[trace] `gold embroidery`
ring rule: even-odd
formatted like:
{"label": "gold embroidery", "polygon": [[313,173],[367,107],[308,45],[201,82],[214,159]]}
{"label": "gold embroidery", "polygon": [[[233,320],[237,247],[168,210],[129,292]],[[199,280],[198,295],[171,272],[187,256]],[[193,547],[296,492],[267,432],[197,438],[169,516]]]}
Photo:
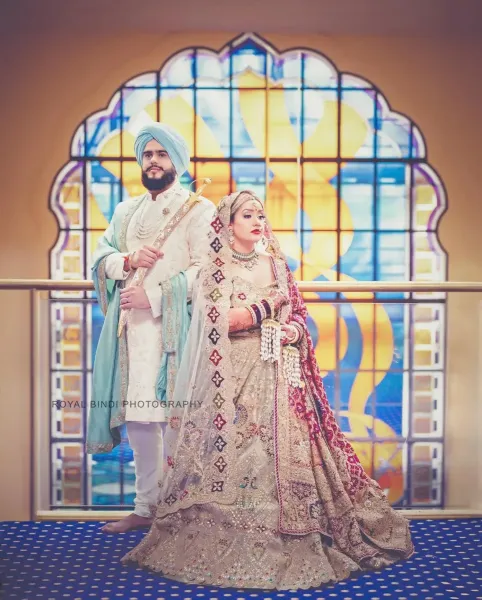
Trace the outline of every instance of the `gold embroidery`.
{"label": "gold embroidery", "polygon": [[95,443],[87,442],[85,446],[85,451],[89,454],[102,453],[106,453],[110,452],[113,448],[113,443]]}
{"label": "gold embroidery", "polygon": [[118,341],[119,345],[118,349],[119,353],[119,361],[121,382],[120,387],[121,413],[123,421],[125,421],[127,401],[127,396],[129,376],[128,356],[127,334],[125,330]]}
{"label": "gold embroidery", "polygon": [[98,265],[98,274],[97,272],[100,297],[98,298],[101,308],[104,317],[107,313],[108,307],[107,293],[106,279],[106,261],[107,257],[102,258]]}

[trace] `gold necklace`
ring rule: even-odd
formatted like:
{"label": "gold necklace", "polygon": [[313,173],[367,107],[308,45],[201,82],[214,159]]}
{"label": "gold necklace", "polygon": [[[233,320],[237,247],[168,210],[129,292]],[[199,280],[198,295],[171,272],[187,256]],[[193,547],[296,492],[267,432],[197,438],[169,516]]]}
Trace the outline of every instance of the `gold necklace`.
{"label": "gold necklace", "polygon": [[232,249],[232,256],[233,262],[249,270],[251,270],[258,264],[259,260],[259,256],[258,252],[254,249],[249,253],[245,254]]}

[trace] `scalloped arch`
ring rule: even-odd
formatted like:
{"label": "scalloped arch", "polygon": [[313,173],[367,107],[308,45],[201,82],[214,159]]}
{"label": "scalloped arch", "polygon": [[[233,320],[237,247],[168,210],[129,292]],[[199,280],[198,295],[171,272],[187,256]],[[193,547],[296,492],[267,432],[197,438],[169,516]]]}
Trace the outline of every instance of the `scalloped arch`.
{"label": "scalloped arch", "polygon": [[[250,186],[266,199],[268,212],[296,277],[309,280],[445,280],[447,272],[447,257],[437,235],[438,224],[448,205],[443,183],[428,161],[426,144],[422,132],[410,117],[394,110],[377,86],[360,75],[340,71],[329,58],[308,48],[293,48],[281,52],[257,34],[242,34],[219,50],[201,47],[184,48],[166,60],[159,70],[136,75],[116,90],[106,107],[86,117],[72,136],[69,161],[60,170],[51,189],[50,206],[59,224],[59,236],[51,252],[51,277],[88,279],[90,257],[97,239],[107,224],[117,203],[143,193],[133,151],[135,134],[147,121],[164,120],[184,134],[193,158],[186,182],[208,175],[214,181],[209,192],[214,202],[238,186]],[[418,374],[443,367],[445,321],[443,296],[399,297],[403,310],[396,311],[393,305],[378,304],[375,314],[366,305],[355,302],[362,294],[345,294],[342,311],[328,304],[313,304],[310,308],[310,326],[316,345],[316,351],[328,390],[339,390],[338,410],[348,432],[355,437],[375,436],[398,439],[414,429],[406,425],[413,417],[411,390],[428,382],[418,383]],[[368,471],[378,461],[393,470],[390,498],[397,502],[403,494],[402,454],[393,443],[381,446],[375,462],[372,446],[358,442],[357,450],[364,458]],[[92,356],[95,352],[99,323],[87,320],[85,337],[92,340]],[[409,302],[434,300],[432,313],[408,309]],[[391,411],[376,403],[393,394],[401,406]],[[408,363],[407,338],[416,330],[418,334]],[[395,377],[394,371],[407,371],[411,384]],[[429,344],[435,344],[439,352],[430,354]],[[381,477],[389,472],[377,465]],[[438,394],[443,385],[432,383]],[[320,298],[307,294],[307,300]]]}

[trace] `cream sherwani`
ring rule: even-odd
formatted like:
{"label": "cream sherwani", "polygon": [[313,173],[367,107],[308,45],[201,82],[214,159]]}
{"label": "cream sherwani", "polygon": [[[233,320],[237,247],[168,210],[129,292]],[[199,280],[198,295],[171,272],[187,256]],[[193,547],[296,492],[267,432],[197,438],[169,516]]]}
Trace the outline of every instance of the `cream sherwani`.
{"label": "cream sherwani", "polygon": [[[156,400],[155,387],[161,364],[162,348],[161,306],[162,292],[160,283],[184,271],[186,275],[189,299],[203,259],[201,248],[205,250],[206,240],[215,209],[210,201],[203,199],[182,220],[171,234],[161,250],[165,253],[147,273],[143,285],[151,305],[151,309],[130,309],[127,325],[128,373],[127,404],[125,417],[130,445],[133,449],[136,477],[135,514],[146,517],[152,515],[157,500],[158,482],[161,477],[162,459],[162,433],[168,410],[161,407]],[[126,246],[129,253],[153,243],[160,231],[189,197],[189,192],[177,182],[154,200],[149,192],[142,197],[127,201],[138,205],[130,220],[126,233]],[[118,280],[128,279],[134,276],[123,271],[125,253],[113,253],[106,258],[106,274],[108,278]],[[133,207],[123,207],[123,211],[131,212]]]}
{"label": "cream sherwani", "polygon": [[[189,298],[203,258],[200,249],[205,247],[205,242],[214,211],[214,205],[204,198],[199,207],[195,207],[177,226],[163,247],[164,257],[159,259],[146,275],[143,285],[151,305],[151,310],[131,308],[128,321],[127,334],[129,369],[129,382],[127,396],[126,421],[151,422],[161,422],[166,420],[165,410],[156,406],[155,385],[161,362],[161,301],[162,293],[160,283],[176,275],[183,270],[186,274]],[[129,253],[152,244],[161,229],[189,197],[189,192],[177,182],[153,201],[149,192],[144,195],[128,226],[126,237],[127,248]],[[108,256],[106,264],[106,274],[111,279],[126,279],[129,275],[123,271],[124,254],[118,253]],[[153,227],[156,222],[159,226]]]}

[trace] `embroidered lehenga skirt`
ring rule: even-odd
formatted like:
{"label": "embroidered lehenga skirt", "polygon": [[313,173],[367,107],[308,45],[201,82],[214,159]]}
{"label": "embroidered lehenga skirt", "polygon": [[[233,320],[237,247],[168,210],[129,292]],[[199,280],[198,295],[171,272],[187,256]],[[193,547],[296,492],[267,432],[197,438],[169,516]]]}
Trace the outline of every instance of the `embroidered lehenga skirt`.
{"label": "embroidered lehenga skirt", "polygon": [[[236,368],[237,383],[236,412],[238,496],[232,506],[213,503],[195,506],[155,520],[145,539],[123,558],[123,562],[133,562],[181,582],[230,587],[291,589],[317,587],[325,583],[344,579],[354,572],[381,568],[409,556],[413,550],[407,521],[390,507],[382,491],[376,485],[360,501],[349,499],[337,470],[336,463],[326,442],[319,446],[323,464],[318,465],[317,484],[319,499],[315,507],[326,524],[324,533],[318,531],[301,535],[288,535],[279,532],[280,508],[277,489],[273,421],[273,410],[276,387],[276,373],[274,365],[260,360],[260,335],[255,332],[232,336],[232,361]],[[301,487],[292,491],[301,499],[305,490]],[[302,444],[310,444],[310,439],[300,442],[300,452]]]}

